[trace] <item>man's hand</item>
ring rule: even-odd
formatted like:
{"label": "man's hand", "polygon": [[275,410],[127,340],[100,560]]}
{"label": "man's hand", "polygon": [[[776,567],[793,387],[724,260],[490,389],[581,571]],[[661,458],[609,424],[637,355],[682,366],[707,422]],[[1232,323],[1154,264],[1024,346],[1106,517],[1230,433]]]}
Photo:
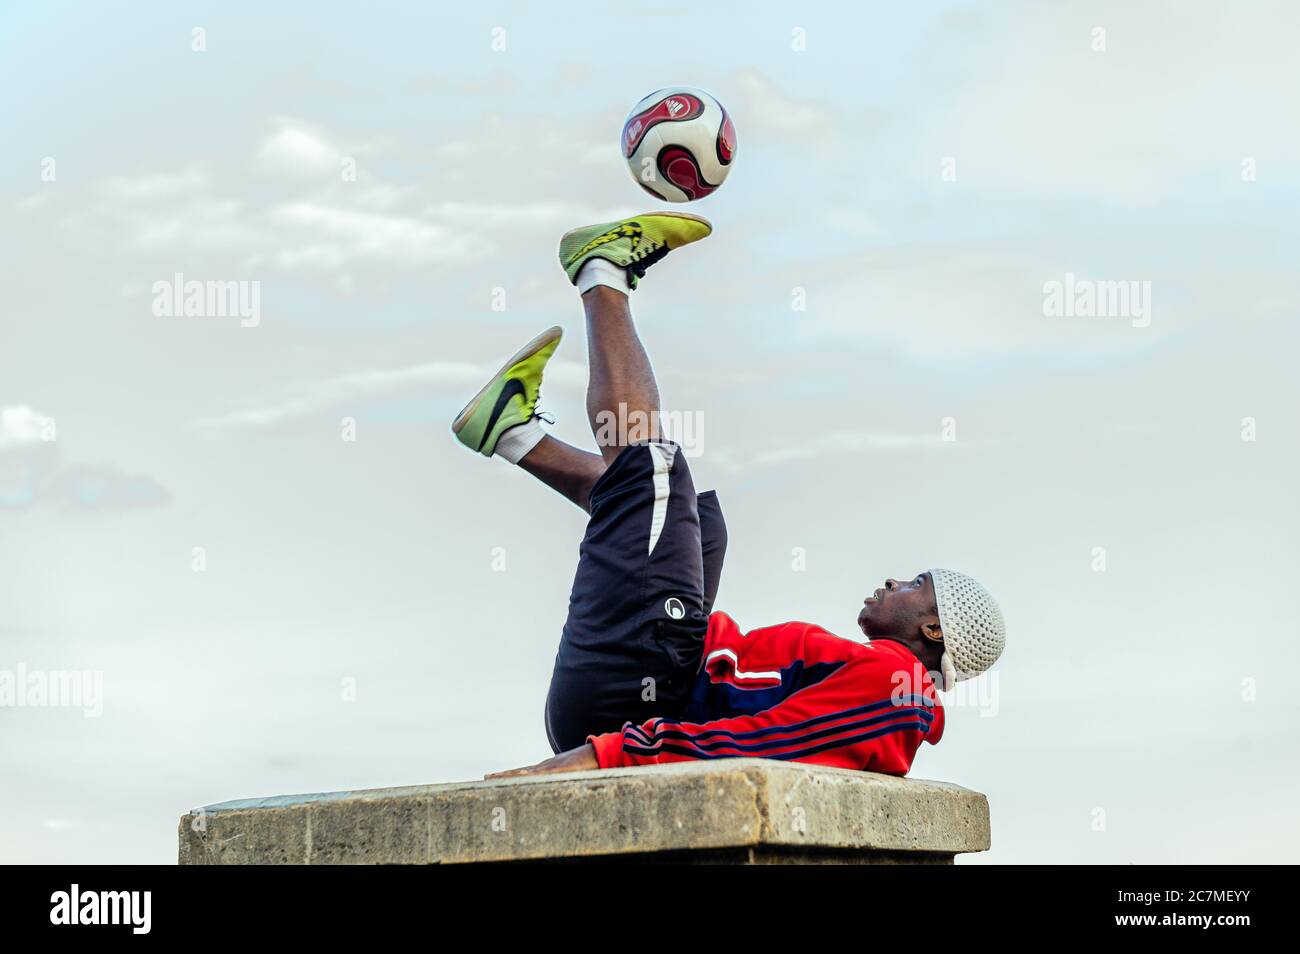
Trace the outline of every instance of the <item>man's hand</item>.
{"label": "man's hand", "polygon": [[594,770],[599,768],[594,748],[590,743],[556,755],[534,765],[485,775],[485,779],[496,779],[528,775]]}

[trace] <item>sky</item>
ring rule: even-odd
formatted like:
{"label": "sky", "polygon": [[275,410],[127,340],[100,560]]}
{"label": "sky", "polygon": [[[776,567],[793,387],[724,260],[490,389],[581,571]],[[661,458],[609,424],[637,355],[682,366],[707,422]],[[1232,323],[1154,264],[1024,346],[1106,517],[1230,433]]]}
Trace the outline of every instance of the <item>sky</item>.
{"label": "sky", "polygon": [[[0,862],[173,862],[180,814],[228,798],[465,780],[549,755],[541,715],[584,515],[504,462],[470,455],[448,436],[448,422],[508,354],[553,323],[567,330],[542,390],[557,435],[585,447],[585,347],[579,302],[553,256],[563,230],[657,207],[633,182],[616,147],[626,111],[651,89],[686,84],[716,95],[737,125],[738,157],[721,190],[686,208],[714,222],[713,236],[655,266],[632,301],[668,410],[691,422],[695,484],[719,489],[731,540],[717,605],[747,629],[802,618],[851,638],[860,601],[885,579],[944,565],[978,576],[997,595],[1010,629],[1000,664],[951,700],[943,743],[920,751],[912,773],[988,794],[994,846],[962,863],[1291,862],[1300,848],[1300,703],[1287,692],[1300,655],[1293,601],[1300,560],[1296,493],[1300,125],[1294,121],[1300,10],[1290,3],[1237,3],[699,3],[558,13],[547,4],[7,3],[0,7],[0,289],[0,678],[85,676],[81,705],[0,704]],[[188,280],[257,284],[256,318],[159,316],[154,284]],[[1050,290],[1133,282],[1121,313],[1053,312]]]}

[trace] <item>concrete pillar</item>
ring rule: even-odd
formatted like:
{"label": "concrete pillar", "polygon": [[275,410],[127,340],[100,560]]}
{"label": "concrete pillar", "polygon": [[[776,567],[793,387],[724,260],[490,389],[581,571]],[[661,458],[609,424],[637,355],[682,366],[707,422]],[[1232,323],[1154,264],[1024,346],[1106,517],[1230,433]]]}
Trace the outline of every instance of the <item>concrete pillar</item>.
{"label": "concrete pillar", "polygon": [[486,863],[681,862],[756,864],[781,863],[873,864],[878,863],[951,863],[956,853],[987,850],[991,841],[986,797],[955,785],[758,759],[726,759],[650,767],[525,777],[515,779],[251,799],[208,806],[181,817],[179,828],[179,859],[182,864]]}

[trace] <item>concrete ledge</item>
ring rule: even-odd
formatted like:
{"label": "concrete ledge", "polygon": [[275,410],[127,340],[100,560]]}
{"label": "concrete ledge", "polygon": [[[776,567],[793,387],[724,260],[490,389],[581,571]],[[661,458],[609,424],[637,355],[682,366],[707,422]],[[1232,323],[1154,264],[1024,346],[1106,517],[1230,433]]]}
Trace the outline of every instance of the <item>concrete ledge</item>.
{"label": "concrete ledge", "polygon": [[182,816],[179,827],[180,864],[235,864],[432,863],[634,861],[757,863],[951,863],[955,853],[988,850],[990,839],[986,797],[956,785],[755,759],[730,759],[640,768],[525,777],[515,779],[265,798],[215,804]]}

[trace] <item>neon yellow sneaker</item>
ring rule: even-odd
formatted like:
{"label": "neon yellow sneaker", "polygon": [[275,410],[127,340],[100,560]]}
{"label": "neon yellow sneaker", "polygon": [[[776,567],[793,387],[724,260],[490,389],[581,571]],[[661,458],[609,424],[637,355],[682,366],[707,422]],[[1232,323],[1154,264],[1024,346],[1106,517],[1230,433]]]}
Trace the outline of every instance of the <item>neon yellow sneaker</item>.
{"label": "neon yellow sneaker", "polygon": [[630,287],[635,289],[645,270],[674,249],[707,237],[712,231],[711,223],[699,216],[673,212],[649,212],[626,220],[574,229],[562,236],[559,247],[560,262],[571,282],[576,285],[578,273],[587,260],[593,257],[601,257],[627,270]]}
{"label": "neon yellow sneaker", "polygon": [[536,407],[545,366],[557,348],[563,333],[562,328],[554,326],[533,339],[511,358],[492,379],[462,410],[451,425],[452,434],[468,448],[489,457],[493,454],[501,435],[512,427],[529,422],[537,414]]}

